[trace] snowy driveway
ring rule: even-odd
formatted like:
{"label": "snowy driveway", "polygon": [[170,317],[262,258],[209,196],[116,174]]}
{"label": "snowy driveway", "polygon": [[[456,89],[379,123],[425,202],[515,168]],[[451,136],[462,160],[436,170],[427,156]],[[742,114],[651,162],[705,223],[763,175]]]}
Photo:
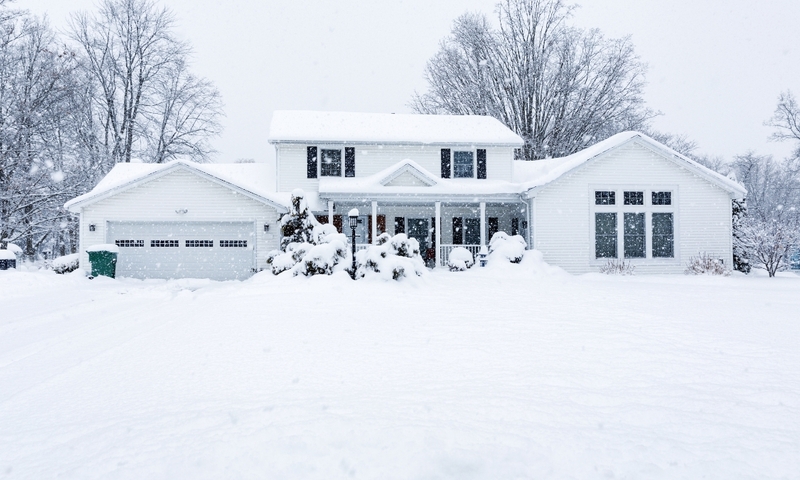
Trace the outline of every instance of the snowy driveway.
{"label": "snowy driveway", "polygon": [[510,270],[476,269],[458,275],[439,271],[412,283],[352,282],[346,277],[296,279],[261,274],[246,282],[96,280],[40,273],[0,271],[0,478],[538,478],[798,478],[800,457],[800,276],[743,278],[569,276],[518,267]]}

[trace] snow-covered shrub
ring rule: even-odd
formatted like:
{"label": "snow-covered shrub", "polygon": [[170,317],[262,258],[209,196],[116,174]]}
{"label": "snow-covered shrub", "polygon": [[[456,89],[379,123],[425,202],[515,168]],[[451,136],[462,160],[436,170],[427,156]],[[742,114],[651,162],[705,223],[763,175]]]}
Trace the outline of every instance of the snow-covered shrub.
{"label": "snow-covered shrub", "polygon": [[283,235],[281,242],[281,249],[269,252],[267,256],[267,262],[273,274],[277,275],[290,269],[295,276],[301,274],[307,276],[322,274],[330,275],[339,264],[343,270],[347,262],[342,262],[348,259],[347,244],[346,236],[337,232],[335,226],[324,224],[320,224],[309,211],[304,192],[298,189],[292,192],[290,210],[281,220],[281,231]]}
{"label": "snow-covered shrub", "polygon": [[58,274],[64,274],[72,272],[79,268],[79,260],[80,256],[78,253],[63,256],[53,259],[51,266],[53,271]]}
{"label": "snow-covered shrub", "polygon": [[635,275],[635,266],[630,262],[626,262],[625,260],[615,259],[609,259],[606,264],[600,267],[600,273],[611,275]]}
{"label": "snow-covered shrub", "polygon": [[464,271],[472,267],[475,263],[472,253],[464,247],[456,247],[451,250],[448,256],[448,266],[451,271]]}
{"label": "snow-covered shrub", "polygon": [[503,232],[498,232],[493,235],[489,245],[489,262],[495,259],[501,260],[505,262],[520,263],[523,257],[527,244],[522,236],[518,235],[510,236]]}
{"label": "snow-covered shrub", "polygon": [[684,274],[691,275],[701,275],[705,274],[710,275],[717,275],[728,276],[731,274],[730,270],[726,269],[722,260],[714,257],[704,252],[695,257],[691,257]]}
{"label": "snow-covered shrub", "polygon": [[370,274],[378,274],[383,278],[396,280],[413,275],[420,276],[425,272],[425,264],[421,257],[418,241],[401,233],[391,237],[387,234],[383,234],[375,240],[381,244],[372,245],[356,254],[357,267],[356,278],[362,278]]}
{"label": "snow-covered shrub", "polygon": [[5,249],[10,252],[14,253],[18,260],[23,254],[23,252],[22,248],[12,243],[7,243]]}

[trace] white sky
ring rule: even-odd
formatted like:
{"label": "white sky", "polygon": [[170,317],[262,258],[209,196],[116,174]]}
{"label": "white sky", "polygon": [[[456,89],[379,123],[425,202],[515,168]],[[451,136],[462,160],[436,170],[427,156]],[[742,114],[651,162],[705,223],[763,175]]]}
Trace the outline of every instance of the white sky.
{"label": "white sky", "polygon": [[[277,109],[309,109],[378,112],[410,112],[406,105],[415,90],[424,91],[423,69],[427,60],[436,52],[440,39],[447,35],[454,19],[464,11],[481,11],[493,15],[495,0],[163,0],[179,19],[179,34],[194,46],[194,72],[211,79],[221,91],[226,105],[225,133],[215,142],[221,162],[245,157],[268,162],[275,154],[266,140],[272,112]],[[790,145],[767,142],[770,129],[762,125],[771,115],[780,91],[790,89],[800,96],[800,61],[796,22],[800,15],[800,1],[791,0],[582,0],[574,21],[580,26],[598,28],[611,37],[631,35],[640,57],[649,64],[648,85],[645,96],[649,106],[664,113],[655,124],[662,131],[687,134],[698,142],[700,152],[729,157],[750,149],[783,157],[792,149]],[[47,15],[55,28],[64,29],[70,11],[94,9],[94,0],[16,0],[16,7]]]}

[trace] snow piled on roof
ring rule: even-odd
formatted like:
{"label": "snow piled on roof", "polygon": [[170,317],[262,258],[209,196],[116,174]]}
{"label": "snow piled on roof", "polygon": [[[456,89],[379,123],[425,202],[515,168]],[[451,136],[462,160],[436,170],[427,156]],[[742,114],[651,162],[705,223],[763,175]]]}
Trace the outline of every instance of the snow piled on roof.
{"label": "snow piled on roof", "polygon": [[464,115],[435,115],[302,111],[275,111],[271,122],[269,142],[292,141],[355,143],[471,144],[522,146],[524,142],[521,138],[495,118],[486,116]]}
{"label": "snow piled on roof", "polygon": [[271,172],[272,166],[265,163],[218,163],[202,164],[184,160],[177,160],[162,164],[119,163],[89,192],[73,199],[64,205],[67,209],[78,203],[108,194],[118,190],[123,190],[133,183],[150,176],[154,176],[180,165],[205,173],[264,199],[284,206],[288,205],[289,195],[276,194],[271,180],[273,176]]}
{"label": "snow piled on roof", "polygon": [[533,161],[513,161],[513,182],[520,184],[521,190],[527,190],[548,184],[572,170],[597,157],[631,140],[638,139],[663,152],[672,156],[692,169],[711,178],[728,190],[743,195],[747,192],[742,185],[735,181],[703,166],[642,133],[631,131],[620,133],[572,155],[564,157]]}

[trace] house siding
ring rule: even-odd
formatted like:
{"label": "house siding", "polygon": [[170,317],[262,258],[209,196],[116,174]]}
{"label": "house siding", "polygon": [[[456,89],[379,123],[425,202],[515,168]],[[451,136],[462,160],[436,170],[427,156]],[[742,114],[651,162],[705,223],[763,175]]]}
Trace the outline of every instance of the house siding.
{"label": "house siding", "polygon": [[728,192],[676,164],[662,155],[636,142],[620,147],[543,187],[532,201],[534,247],[543,252],[545,261],[575,274],[597,271],[602,262],[594,259],[593,225],[592,220],[594,188],[654,188],[673,187],[676,192],[674,202],[675,220],[675,260],[652,260],[634,261],[637,273],[682,273],[691,257],[706,252],[724,260],[727,266],[732,265],[731,230],[731,198]]}
{"label": "house siding", "polygon": [[[258,269],[266,267],[266,253],[279,247],[278,216],[276,209],[185,170],[178,170],[170,173],[84,207],[81,213],[80,229],[81,255],[80,260],[82,268],[89,270],[88,256],[84,250],[91,245],[106,243],[108,222],[118,221],[179,222],[253,222],[256,236],[256,264]],[[263,232],[263,224],[270,224],[270,232]],[[95,232],[89,232],[89,224],[96,224]],[[177,208],[189,210],[184,214],[176,213]]]}
{"label": "house siding", "polygon": [[[355,178],[373,175],[402,161],[409,159],[417,163],[438,178],[440,173],[440,148],[451,148],[458,151],[458,148],[444,145],[356,145]],[[319,179],[307,179],[306,162],[306,147],[316,145],[324,148],[324,144],[292,144],[278,143],[276,146],[278,191],[289,192],[296,188],[300,188],[306,191],[319,191]],[[485,147],[477,145],[466,149],[486,148],[487,152],[487,179],[496,180],[511,181],[512,173],[513,147]],[[476,183],[482,181],[475,178]]]}

